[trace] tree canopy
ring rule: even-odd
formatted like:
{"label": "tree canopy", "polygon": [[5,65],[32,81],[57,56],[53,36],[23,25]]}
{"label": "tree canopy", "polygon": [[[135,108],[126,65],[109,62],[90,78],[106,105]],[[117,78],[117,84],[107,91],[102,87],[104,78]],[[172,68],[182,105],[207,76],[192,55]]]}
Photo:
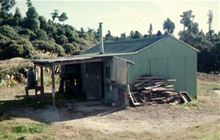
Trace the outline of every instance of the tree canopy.
{"label": "tree canopy", "polygon": [[59,21],[60,21],[64,23],[68,18],[65,12],[63,12],[59,17]]}
{"label": "tree canopy", "polygon": [[168,18],[164,21],[163,25],[163,29],[168,32],[172,34],[174,32],[175,26],[174,22],[173,22]]}
{"label": "tree canopy", "polygon": [[15,0],[0,0],[0,9],[1,7],[0,11],[3,12],[8,12],[15,4]]}
{"label": "tree canopy", "polygon": [[[48,52],[52,54],[56,54],[61,56],[64,55],[69,55],[76,54],[90,46],[92,46],[97,43],[97,32],[91,28],[87,31],[83,29],[79,31],[73,27],[64,23],[68,18],[64,11],[60,16],[57,10],[53,11],[58,13],[53,17],[60,20],[63,24],[55,23],[50,20],[47,20],[43,15],[39,15],[31,0],[27,0],[26,4],[27,6],[26,16],[23,17],[19,9],[16,7],[14,14],[9,13],[5,10],[0,12],[0,59],[7,59],[12,57],[16,57],[35,58],[42,57],[42,53],[46,53]],[[0,0],[1,4],[5,4],[6,0]],[[11,8],[14,4],[10,6]]]}

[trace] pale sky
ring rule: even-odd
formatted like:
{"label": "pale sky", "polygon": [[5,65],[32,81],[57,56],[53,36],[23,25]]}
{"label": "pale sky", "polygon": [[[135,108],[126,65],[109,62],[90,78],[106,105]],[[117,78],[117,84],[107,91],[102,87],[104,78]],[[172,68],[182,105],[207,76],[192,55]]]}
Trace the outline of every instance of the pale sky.
{"label": "pale sky", "polygon": [[[188,10],[192,10],[195,17],[194,21],[199,22],[199,28],[206,32],[207,32],[208,28],[208,24],[207,23],[208,19],[207,15],[209,10],[212,10],[214,15],[213,22],[212,26],[215,32],[220,31],[220,1],[215,0],[203,1],[199,0],[191,1],[187,0],[183,1],[172,0],[172,1],[159,0],[149,1],[125,1],[127,0],[117,1],[114,0],[110,1],[106,0],[92,1],[58,0],[32,0],[34,6],[39,14],[44,16],[48,19],[51,19],[50,13],[55,9],[57,9],[61,12],[66,12],[69,19],[65,22],[71,25],[77,29],[90,27],[97,30],[99,22],[103,22],[104,33],[110,30],[112,34],[120,36],[120,34],[124,32],[128,35],[131,30],[139,30],[142,34],[146,34],[149,28],[149,24],[152,23],[153,27],[153,32],[155,33],[159,30],[163,31],[162,25],[165,19],[168,17],[175,23],[176,27],[174,34],[177,35],[179,31],[183,29],[183,25],[180,22],[180,16],[182,12]],[[19,8],[24,16],[27,9],[26,2],[25,0],[17,0],[17,3],[15,7]]]}

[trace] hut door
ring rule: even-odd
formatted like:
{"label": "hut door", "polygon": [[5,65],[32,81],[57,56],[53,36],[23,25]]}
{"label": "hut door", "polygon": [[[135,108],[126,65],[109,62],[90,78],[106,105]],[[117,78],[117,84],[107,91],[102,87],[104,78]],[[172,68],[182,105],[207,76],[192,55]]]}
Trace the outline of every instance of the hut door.
{"label": "hut door", "polygon": [[103,64],[101,62],[98,62],[94,63],[90,63],[86,64],[86,89],[87,99],[90,100],[95,100],[100,99],[102,98],[103,88],[102,89],[103,83]]}

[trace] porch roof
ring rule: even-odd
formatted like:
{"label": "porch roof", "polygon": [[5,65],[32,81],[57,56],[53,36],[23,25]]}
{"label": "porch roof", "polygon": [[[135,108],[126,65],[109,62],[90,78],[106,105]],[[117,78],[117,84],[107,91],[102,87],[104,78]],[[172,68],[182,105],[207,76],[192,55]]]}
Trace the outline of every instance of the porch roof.
{"label": "porch roof", "polygon": [[45,66],[63,65],[72,64],[83,63],[96,62],[100,62],[106,59],[114,57],[120,59],[121,59],[128,62],[129,63],[135,64],[134,63],[134,62],[129,60],[120,58],[112,55],[110,54],[86,54],[82,55],[78,55],[65,57],[61,57],[45,59],[36,59],[31,61],[36,65]]}

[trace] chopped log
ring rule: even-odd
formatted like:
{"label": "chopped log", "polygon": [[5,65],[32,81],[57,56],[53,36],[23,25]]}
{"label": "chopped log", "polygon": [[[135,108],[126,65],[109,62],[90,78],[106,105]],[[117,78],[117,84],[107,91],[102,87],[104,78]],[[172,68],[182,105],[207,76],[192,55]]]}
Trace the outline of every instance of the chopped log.
{"label": "chopped log", "polygon": [[184,100],[189,100],[191,99],[189,95],[183,91],[181,95],[180,94],[180,93],[174,89],[174,85],[172,84],[170,84],[170,82],[174,82],[177,80],[175,79],[168,79],[168,80],[158,77],[145,75],[135,80],[131,83],[130,95],[129,95],[132,105],[141,105],[141,103],[145,103],[150,102],[162,104],[163,103],[178,103],[187,102]]}

